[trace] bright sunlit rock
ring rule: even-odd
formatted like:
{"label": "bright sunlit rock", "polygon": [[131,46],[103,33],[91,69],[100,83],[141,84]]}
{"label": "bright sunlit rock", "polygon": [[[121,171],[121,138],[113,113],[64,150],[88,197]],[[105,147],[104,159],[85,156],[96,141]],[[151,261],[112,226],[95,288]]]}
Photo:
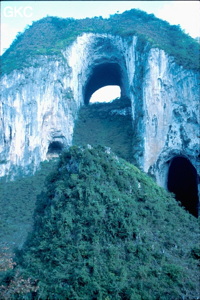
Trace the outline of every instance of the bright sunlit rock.
{"label": "bright sunlit rock", "polygon": [[115,99],[120,97],[121,91],[120,87],[116,85],[109,85],[111,86],[106,86],[99,89],[95,92],[93,94],[90,99],[90,103],[99,102],[110,102]]}

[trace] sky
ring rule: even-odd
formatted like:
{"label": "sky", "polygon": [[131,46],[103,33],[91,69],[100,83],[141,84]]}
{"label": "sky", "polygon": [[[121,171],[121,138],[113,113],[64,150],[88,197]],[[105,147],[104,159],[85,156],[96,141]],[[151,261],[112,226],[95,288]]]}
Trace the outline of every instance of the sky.
{"label": "sky", "polygon": [[95,92],[92,95],[90,99],[90,103],[101,102],[108,102],[112,101],[112,100],[120,97],[121,91],[119,86],[113,85],[111,86],[106,86],[99,89]]}
{"label": "sky", "polygon": [[15,38],[18,32],[23,32],[27,25],[31,25],[33,21],[35,21],[47,16],[55,16],[64,18],[71,17],[78,19],[89,17],[100,16],[108,18],[110,14],[121,13],[127,10],[134,8],[140,9],[148,13],[152,13],[157,17],[167,21],[173,25],[180,25],[183,30],[191,36],[195,38],[200,36],[200,2],[196,0],[194,1],[170,1],[1,1],[1,46],[0,50],[2,55]]}

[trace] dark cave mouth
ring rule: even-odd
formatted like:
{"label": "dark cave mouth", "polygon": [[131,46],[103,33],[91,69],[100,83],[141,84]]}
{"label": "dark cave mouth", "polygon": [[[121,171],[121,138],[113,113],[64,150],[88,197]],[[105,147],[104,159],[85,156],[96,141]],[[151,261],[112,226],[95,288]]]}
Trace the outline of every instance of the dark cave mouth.
{"label": "dark cave mouth", "polygon": [[176,200],[181,202],[182,206],[189,212],[196,217],[198,217],[198,178],[196,169],[194,167],[187,158],[183,157],[176,157],[172,159],[169,167],[167,187],[169,191],[174,193],[175,195]]}
{"label": "dark cave mouth", "polygon": [[57,156],[62,152],[63,148],[63,144],[61,142],[57,141],[54,141],[50,143],[48,149],[47,155],[50,156]]}
{"label": "dark cave mouth", "polygon": [[119,86],[122,91],[122,71],[118,63],[103,63],[94,67],[92,71],[91,75],[88,80],[85,87],[84,100],[85,105],[89,104],[90,99],[93,94],[94,93],[98,90],[103,87],[110,86]]}

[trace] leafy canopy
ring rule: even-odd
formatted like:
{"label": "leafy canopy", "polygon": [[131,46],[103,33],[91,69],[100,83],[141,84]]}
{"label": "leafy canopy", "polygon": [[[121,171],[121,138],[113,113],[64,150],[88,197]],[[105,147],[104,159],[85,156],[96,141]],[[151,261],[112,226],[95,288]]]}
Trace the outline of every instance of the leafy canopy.
{"label": "leafy canopy", "polygon": [[120,14],[111,15],[107,20],[100,17],[89,18],[77,20],[72,18],[63,19],[56,17],[47,17],[35,22],[22,33],[18,33],[17,37],[9,49],[5,52],[1,58],[2,69],[2,73],[8,73],[14,70],[29,66],[33,64],[33,58],[35,58],[34,62],[36,65],[37,57],[43,55],[62,57],[61,51],[71,44],[78,36],[84,33],[107,33],[121,36],[125,38],[136,35],[141,39],[149,42],[151,46],[160,48],[170,55],[174,57],[176,63],[190,69],[196,70],[199,69],[199,43],[182,31],[179,25],[171,25],[167,22],[157,18],[153,14],[149,14],[137,9],[133,9]]}
{"label": "leafy canopy", "polygon": [[[196,219],[183,210],[171,195],[156,185],[154,181],[135,167],[111,153],[109,148],[88,146],[82,147],[73,147],[63,153],[60,158],[56,169],[48,178],[46,184],[47,192],[41,194],[38,199],[34,217],[34,228],[27,241],[22,251],[18,253],[18,269],[24,277],[38,282],[38,287],[34,295],[37,299],[108,299],[150,299],[178,299],[186,297],[193,299],[197,298],[198,290],[198,271],[194,253],[198,232]],[[32,299],[33,294],[24,294],[25,299]]]}

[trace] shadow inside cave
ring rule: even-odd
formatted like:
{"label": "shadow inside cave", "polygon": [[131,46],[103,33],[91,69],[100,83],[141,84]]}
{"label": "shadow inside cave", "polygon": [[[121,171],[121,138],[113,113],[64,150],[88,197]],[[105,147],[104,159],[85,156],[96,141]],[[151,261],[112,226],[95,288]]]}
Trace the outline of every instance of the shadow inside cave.
{"label": "shadow inside cave", "polygon": [[169,169],[168,176],[168,186],[167,186],[169,191],[174,193],[177,200],[181,202],[181,203],[185,208],[187,210],[193,215],[198,218],[198,199],[197,172],[193,165],[190,162],[187,158],[181,157],[174,157],[171,162]]}

